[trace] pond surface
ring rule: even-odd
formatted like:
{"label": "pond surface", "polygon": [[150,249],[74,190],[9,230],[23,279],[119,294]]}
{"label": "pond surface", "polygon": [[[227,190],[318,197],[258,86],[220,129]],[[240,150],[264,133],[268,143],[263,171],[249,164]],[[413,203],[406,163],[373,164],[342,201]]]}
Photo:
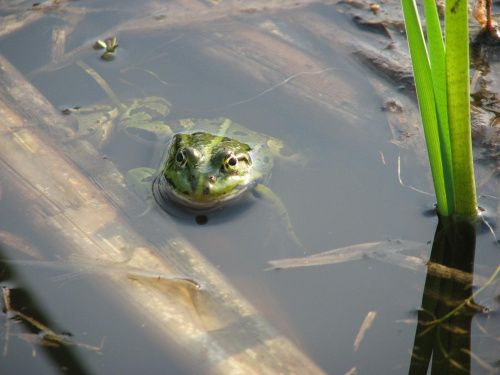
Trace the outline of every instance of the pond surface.
{"label": "pond surface", "polygon": [[[105,62],[97,50],[82,59],[107,81],[120,100],[151,96],[163,96],[174,105],[169,119],[227,117],[255,131],[282,139],[292,152],[303,156],[305,166],[276,160],[269,186],[284,202],[296,233],[308,253],[294,245],[264,202],[253,202],[225,216],[223,210],[203,227],[187,220],[174,219],[183,236],[189,239],[265,317],[329,374],[346,374],[355,366],[357,374],[407,374],[426,274],[368,258],[337,264],[281,270],[265,270],[270,260],[308,255],[347,246],[390,239],[403,239],[425,244],[433,240],[438,218],[428,214],[434,203],[434,198],[401,185],[398,178],[398,157],[406,151],[394,144],[381,98],[372,86],[373,74],[344,51],[330,49],[322,41],[290,21],[288,10],[283,18],[277,9],[241,12],[195,28],[189,23],[160,32],[119,34],[116,58]],[[63,262],[39,263],[13,263],[2,268],[2,285],[12,288],[13,303],[27,314],[31,314],[57,332],[70,332],[74,342],[100,347],[101,355],[85,347],[72,346],[63,350],[38,345],[20,335],[30,331],[0,316],[2,342],[7,352],[0,362],[2,373],[138,374],[172,374],[193,373],[176,362],[176,355],[162,352],[133,314],[120,310],[108,293],[101,293],[95,282],[105,270],[77,269]],[[69,12],[49,12],[41,19],[0,40],[0,51],[59,109],[91,106],[108,99],[100,86],[75,63],[53,71],[35,72],[51,60],[51,34],[55,24],[62,26],[85,5],[86,13],[66,40],[66,50],[72,50],[127,19],[155,14],[169,16],[167,3],[109,2],[61,3]],[[254,79],[228,63],[219,35],[243,27],[258,30],[273,22],[278,32],[287,32],[294,44],[316,54],[310,58],[323,63],[322,68],[303,70],[285,76],[277,83]],[[305,72],[319,80],[335,77],[347,84],[344,107],[359,115],[355,122],[290,94],[290,85]],[[140,166],[157,167],[159,147],[137,144],[125,139],[109,143],[102,151],[123,172]],[[52,259],[50,235],[40,237],[25,227],[7,188],[2,197],[1,230],[27,238],[38,247],[46,259]],[[498,265],[500,254],[491,234],[486,231],[478,236],[476,266]],[[302,9],[325,16],[345,30],[357,30],[336,5],[313,4]],[[432,187],[420,170],[401,167],[402,182],[432,193]],[[356,350],[353,345],[367,313],[376,311],[376,317]],[[480,330],[484,317],[479,316],[472,332],[472,352],[478,351],[484,335]],[[18,261],[32,259],[6,247],[1,258]],[[472,361],[473,374],[485,372],[484,367]],[[15,8],[2,10],[3,15],[20,13]],[[167,224],[167,214],[154,207]],[[478,192],[496,195],[490,189]]]}

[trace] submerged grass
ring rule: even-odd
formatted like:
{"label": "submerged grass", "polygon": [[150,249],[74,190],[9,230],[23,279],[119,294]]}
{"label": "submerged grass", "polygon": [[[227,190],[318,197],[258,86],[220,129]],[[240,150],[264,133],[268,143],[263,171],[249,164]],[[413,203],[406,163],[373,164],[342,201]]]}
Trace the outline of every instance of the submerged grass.
{"label": "submerged grass", "polygon": [[445,26],[446,44],[443,38],[436,6],[434,0],[424,0],[428,44],[426,44],[415,0],[402,0],[403,9],[417,92],[438,206],[439,213],[444,216],[474,217],[477,213],[477,206],[473,166],[470,120],[468,10],[466,0],[448,0],[445,4]]}

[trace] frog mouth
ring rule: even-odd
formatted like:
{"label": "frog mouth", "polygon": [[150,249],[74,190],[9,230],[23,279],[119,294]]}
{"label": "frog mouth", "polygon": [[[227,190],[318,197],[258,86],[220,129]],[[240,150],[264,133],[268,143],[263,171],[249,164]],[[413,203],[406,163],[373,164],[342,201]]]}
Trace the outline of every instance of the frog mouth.
{"label": "frog mouth", "polygon": [[230,193],[220,194],[219,195],[211,194],[209,186],[202,190],[202,194],[196,194],[182,193],[178,191],[172,181],[167,178],[163,175],[156,179],[157,188],[162,198],[165,202],[172,202],[185,207],[196,210],[208,210],[220,207],[229,202],[233,201],[247,190],[249,186],[247,185],[237,185]]}

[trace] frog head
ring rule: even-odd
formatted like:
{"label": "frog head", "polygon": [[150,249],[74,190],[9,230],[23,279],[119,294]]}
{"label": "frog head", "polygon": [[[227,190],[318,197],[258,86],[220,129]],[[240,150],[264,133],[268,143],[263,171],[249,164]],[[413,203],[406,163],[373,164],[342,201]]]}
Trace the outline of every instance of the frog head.
{"label": "frog head", "polygon": [[209,134],[204,132],[198,132],[191,134],[176,134],[166,148],[166,160],[162,170],[160,186],[163,195],[175,202],[194,209],[210,209],[239,196],[252,186],[252,162],[250,154],[250,146],[228,137]]}

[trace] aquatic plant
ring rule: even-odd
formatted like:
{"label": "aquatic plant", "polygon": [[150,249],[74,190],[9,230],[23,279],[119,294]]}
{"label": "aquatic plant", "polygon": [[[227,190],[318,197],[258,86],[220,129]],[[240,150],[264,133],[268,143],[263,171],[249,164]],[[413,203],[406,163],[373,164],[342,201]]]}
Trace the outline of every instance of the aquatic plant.
{"label": "aquatic plant", "polygon": [[436,5],[433,0],[424,0],[427,40],[426,44],[415,0],[402,0],[403,10],[414,74],[418,100],[424,129],[439,213],[445,217],[455,215],[461,217],[474,217],[477,213],[477,206],[473,165],[470,117],[469,66],[468,8],[467,2],[463,0],[445,1],[445,37],[444,41]]}

